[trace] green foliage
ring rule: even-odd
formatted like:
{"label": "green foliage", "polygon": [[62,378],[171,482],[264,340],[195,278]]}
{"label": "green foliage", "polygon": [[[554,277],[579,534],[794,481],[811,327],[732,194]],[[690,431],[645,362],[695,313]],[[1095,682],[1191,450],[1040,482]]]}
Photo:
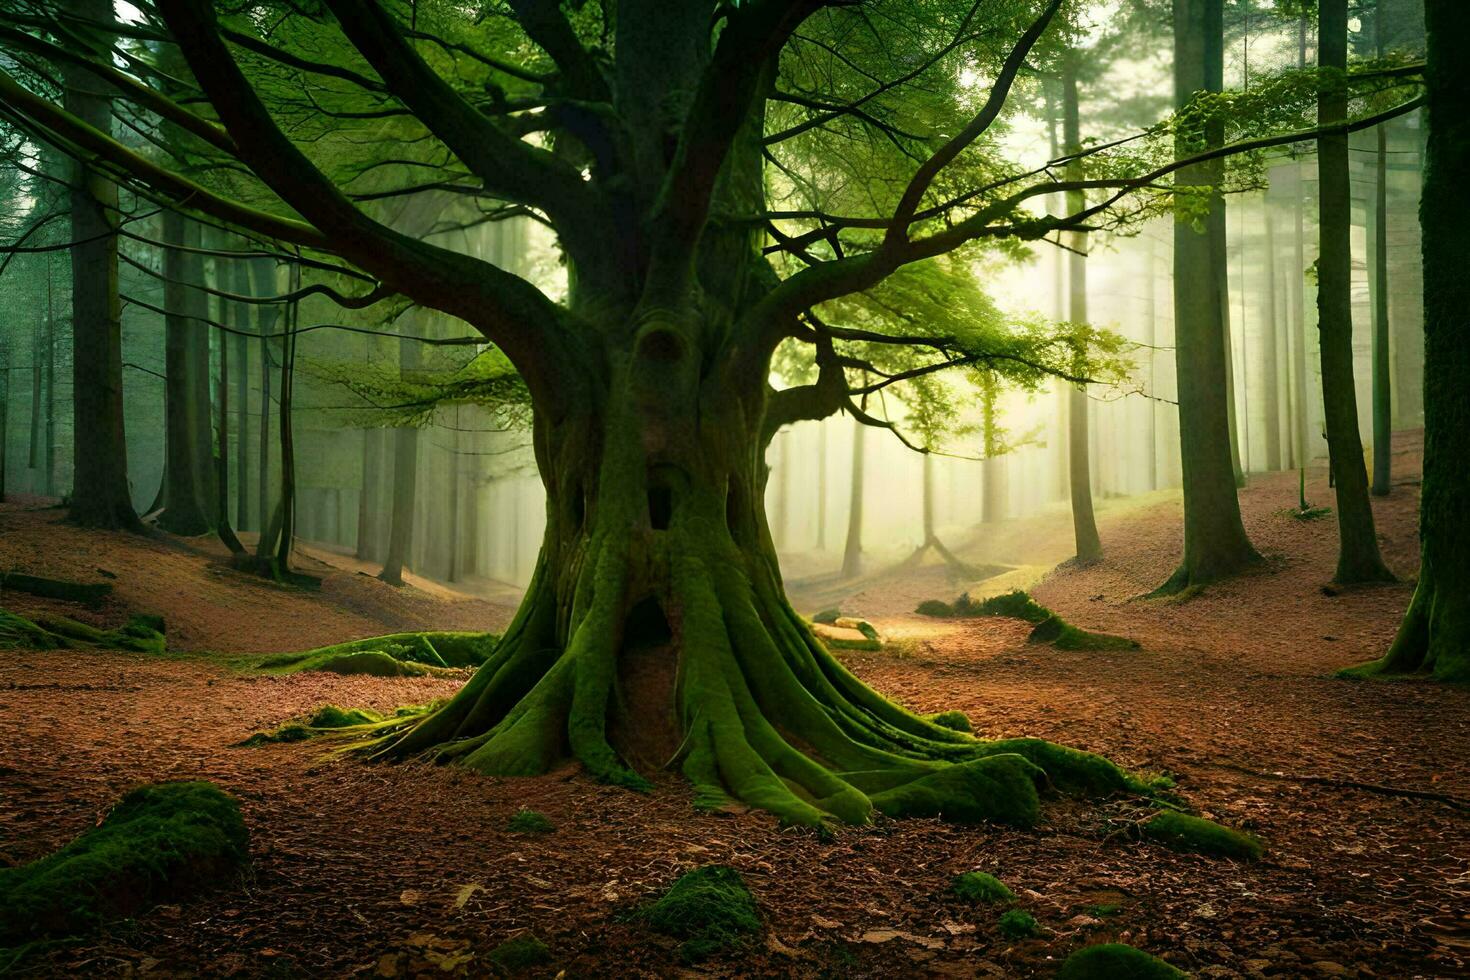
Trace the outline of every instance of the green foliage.
{"label": "green foliage", "polygon": [[179,900],[224,881],[248,858],[248,835],[235,800],[210,782],[175,782],[141,787],[128,793],[99,824],[53,854],[21,867],[0,869],[0,942],[11,943],[38,938],[77,935],[93,929],[108,919],[137,914],[158,902]]}
{"label": "green foliage", "polygon": [[928,720],[937,725],[955,731],[969,733],[973,731],[969,718],[964,712],[957,710],[952,710],[929,715]]}
{"label": "green foliage", "polygon": [[1023,909],[1013,908],[1003,913],[997,921],[997,926],[1003,935],[1012,939],[1018,939],[1029,938],[1040,934],[1041,930],[1039,925],[1033,915]]}
{"label": "green foliage", "polygon": [[529,430],[531,413],[529,393],[517,372],[499,348],[486,348],[460,363],[453,355],[439,352],[418,369],[404,372],[396,362],[337,362],[313,361],[302,368],[318,381],[344,389],[361,400],[361,408],[334,416],[336,423],[346,427],[424,427],[432,423],[437,408],[455,405],[474,405],[486,408],[505,429]]}
{"label": "green foliage", "polygon": [[544,815],[533,809],[522,807],[507,822],[507,829],[513,832],[528,834],[545,834],[553,832],[556,828],[554,824]]}
{"label": "green foliage", "polygon": [[679,949],[681,958],[688,962],[694,962],[744,945],[750,936],[759,932],[761,927],[756,901],[735,869],[719,865],[711,865],[696,869],[680,877],[661,898],[642,909],[638,914],[654,931],[684,940]]}
{"label": "green foliage", "polygon": [[500,969],[510,973],[516,973],[549,963],[552,958],[550,950],[538,937],[528,932],[513,938],[495,947],[487,954],[487,958]]}
{"label": "green foliage", "polygon": [[1015,901],[1014,893],[997,878],[985,872],[972,871],[959,874],[952,880],[949,891],[962,900],[972,903],[999,904],[1009,904]]}
{"label": "green foliage", "polygon": [[1057,980],[1174,980],[1188,976],[1159,958],[1127,945],[1118,943],[1108,943],[1085,947],[1071,954],[1057,974]]}
{"label": "green foliage", "polygon": [[1142,825],[1144,835],[1175,850],[1243,860],[1257,860],[1264,854],[1264,847],[1254,835],[1229,828],[1209,820],[1170,810],[1163,810]]}

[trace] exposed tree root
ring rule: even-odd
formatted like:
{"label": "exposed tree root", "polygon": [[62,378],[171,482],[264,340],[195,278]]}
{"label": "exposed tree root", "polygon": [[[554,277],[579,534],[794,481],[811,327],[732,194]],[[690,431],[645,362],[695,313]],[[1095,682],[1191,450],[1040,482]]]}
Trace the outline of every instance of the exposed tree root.
{"label": "exposed tree root", "polygon": [[155,616],[132,616],[121,629],[104,630],[60,616],[39,616],[33,619],[0,610],[0,648],[64,649],[86,647],[154,653],[164,653],[166,648],[163,619]]}
{"label": "exposed tree root", "polygon": [[96,609],[113,590],[112,585],[105,583],[81,583],[51,579],[14,572],[0,575],[0,591],[7,590],[22,592],[40,597],[79,603]]}

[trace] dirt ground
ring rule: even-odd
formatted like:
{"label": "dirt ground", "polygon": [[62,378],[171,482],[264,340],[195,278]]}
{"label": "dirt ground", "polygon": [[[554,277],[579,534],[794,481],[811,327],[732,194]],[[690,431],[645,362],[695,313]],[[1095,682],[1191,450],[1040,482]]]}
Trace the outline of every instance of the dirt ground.
{"label": "dirt ground", "polygon": [[[1131,839],[1132,804],[1049,802],[1035,830],[884,821],[822,840],[758,814],[695,815],[685,785],[669,776],[648,796],[591,783],[574,768],[535,779],[494,779],[426,765],[375,766],[325,759],[319,744],[231,748],[239,739],[328,702],[385,709],[452,693],[458,680],[243,674],[232,654],[296,649],[404,628],[500,628],[513,610],[507,601],[468,598],[428,582],[392,590],[341,557],[312,551],[301,564],[325,580],[318,594],[279,587],[228,571],[212,543],[79,533],[33,498],[0,505],[0,568],[95,581],[105,569],[117,590],[102,610],[66,614],[113,626],[129,612],[164,613],[174,648],[215,654],[159,657],[109,652],[0,652],[0,866],[34,860],[93,824],[128,786],[161,779],[212,778],[240,797],[252,835],[252,867],[240,887],[153,911],[88,940],[32,955],[17,972],[45,976],[489,976],[494,945],[530,929],[553,950],[547,977],[719,975],[1048,977],[1067,953],[1087,943],[1120,938],[1203,977],[1470,976],[1470,690],[1415,682],[1359,683],[1331,679],[1334,669],[1378,655],[1390,638],[1411,589],[1405,584],[1327,594],[1337,540],[1332,519],[1302,522],[1283,512],[1296,500],[1295,473],[1257,477],[1241,496],[1249,533],[1267,558],[1259,571],[1181,603],[1137,598],[1168,576],[1180,539],[1178,496],[1165,494],[1101,510],[1105,561],[1091,568],[1058,567],[1033,592],[1077,625],[1134,637],[1141,651],[1069,653],[1026,644],[1026,625],[1001,619],[932,621],[908,612],[922,598],[949,598],[966,586],[936,564],[869,579],[840,605],[903,640],[893,652],[848,655],[847,663],[871,685],[918,710],[962,709],[984,735],[1035,735],[1103,753],[1129,768],[1169,772],[1201,812],[1260,834],[1270,852],[1254,866],[1179,854]],[[737,867],[760,900],[767,930],[747,952],[690,969],[680,966],[670,940],[650,934],[628,915],[687,869],[715,861]],[[1399,438],[1398,485],[1374,507],[1388,563],[1406,579],[1415,571],[1418,443]],[[949,878],[970,868],[991,871],[1010,884],[1047,932],[1034,940],[1003,939],[992,912],[945,898]],[[962,547],[967,561],[1004,562],[1005,541],[1064,551],[1068,526],[1054,515],[998,530]],[[552,835],[513,834],[505,823],[522,805],[538,809],[558,826]],[[7,592],[0,605],[25,613],[48,605]],[[1329,502],[1324,473],[1309,479],[1308,497]],[[795,589],[806,612],[816,593]]]}

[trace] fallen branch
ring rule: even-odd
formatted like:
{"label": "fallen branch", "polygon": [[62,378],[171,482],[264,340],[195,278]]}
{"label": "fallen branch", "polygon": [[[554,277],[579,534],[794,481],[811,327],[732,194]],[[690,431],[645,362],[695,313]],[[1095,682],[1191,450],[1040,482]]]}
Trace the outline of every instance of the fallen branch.
{"label": "fallen branch", "polygon": [[1457,809],[1470,811],[1470,800],[1457,796],[1429,791],[1394,787],[1384,785],[1331,777],[1260,771],[1231,763],[1207,761],[1197,761],[1198,765],[1229,770],[1262,779],[1294,782],[1311,785],[1319,785],[1358,790],[1384,795],[1442,802]]}
{"label": "fallen branch", "polygon": [[112,585],[105,583],[80,583],[51,579],[19,573],[0,573],[0,590],[9,589],[40,597],[80,603],[92,608],[98,607],[113,590]]}

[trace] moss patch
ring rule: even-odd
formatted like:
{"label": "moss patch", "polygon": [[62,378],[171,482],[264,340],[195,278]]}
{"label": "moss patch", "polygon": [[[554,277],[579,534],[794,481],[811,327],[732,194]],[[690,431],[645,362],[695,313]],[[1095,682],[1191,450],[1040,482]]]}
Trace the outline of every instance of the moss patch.
{"label": "moss patch", "polygon": [[487,954],[487,958],[499,968],[511,973],[518,972],[549,963],[553,957],[547,945],[532,933],[526,933],[509,940],[495,947]]}
{"label": "moss patch", "polygon": [[74,935],[92,930],[106,920],[138,914],[158,902],[178,900],[225,881],[248,857],[248,835],[235,800],[210,782],[172,782],[141,787],[126,794],[101,823],[55,853],[21,867],[0,869],[0,942],[11,943],[43,938]]}
{"label": "moss patch", "polygon": [[423,706],[409,706],[397,709],[388,719],[372,710],[357,708],[345,708],[328,704],[320,707],[303,720],[291,721],[269,732],[257,733],[236,745],[245,746],[298,742],[357,726],[377,725],[417,715],[426,710]]}
{"label": "moss patch", "polygon": [[1015,895],[1006,885],[993,875],[984,872],[972,871],[959,874],[952,880],[949,891],[962,900],[973,903],[998,904],[1009,904],[1015,901]]}
{"label": "moss patch", "polygon": [[539,812],[529,808],[522,808],[507,821],[507,829],[513,832],[532,834],[545,834],[555,831],[555,825],[545,816]]}
{"label": "moss patch", "polygon": [[1164,961],[1128,945],[1117,943],[1109,943],[1086,947],[1071,954],[1057,974],[1057,980],[1174,980],[1188,976]]}
{"label": "moss patch", "polygon": [[951,710],[927,716],[927,720],[937,725],[955,731],[967,733],[972,732],[972,727],[968,717],[965,713],[957,710]]}
{"label": "moss patch", "polygon": [[712,865],[694,870],[680,877],[663,896],[640,911],[639,916],[654,931],[683,940],[679,952],[682,959],[691,963],[740,946],[761,929],[756,901],[736,871],[726,866]]}
{"label": "moss patch", "polygon": [[1043,771],[1018,753],[1002,753],[950,765],[893,788],[869,795],[873,806],[891,817],[938,817],[956,823],[998,822],[1019,826],[1033,826],[1039,814],[1038,782],[1044,778]]}
{"label": "moss patch", "polygon": [[1034,916],[1022,909],[1010,909],[1002,914],[997,921],[997,926],[1001,933],[1009,938],[1015,939],[1028,938],[1038,935],[1041,930]]}
{"label": "moss patch", "polygon": [[1148,820],[1142,827],[1144,835],[1175,850],[1245,860],[1259,859],[1265,851],[1262,843],[1254,836],[1205,819],[1165,809]]}

